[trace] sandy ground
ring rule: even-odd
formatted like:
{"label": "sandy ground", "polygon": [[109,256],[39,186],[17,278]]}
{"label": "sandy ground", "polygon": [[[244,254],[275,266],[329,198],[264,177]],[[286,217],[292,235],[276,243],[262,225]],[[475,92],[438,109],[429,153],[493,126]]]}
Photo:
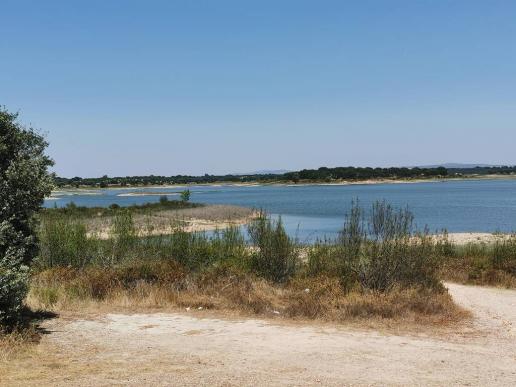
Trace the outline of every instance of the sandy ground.
{"label": "sandy ground", "polygon": [[[196,232],[203,232],[219,230],[225,230],[231,227],[239,226],[247,224],[251,221],[252,217],[229,221],[214,221],[203,219],[194,219],[182,220],[180,228],[182,231],[191,233]],[[173,234],[174,232],[178,230],[178,226],[174,225],[160,225],[162,226],[154,227],[150,230],[140,229],[136,232],[138,237],[156,236]],[[104,230],[86,233],[89,238],[95,238],[103,240],[106,240],[112,237],[112,233],[110,227]]]}
{"label": "sandy ground", "polygon": [[493,243],[497,241],[502,241],[510,238],[513,234],[504,234],[482,233],[477,233],[452,233],[448,234],[450,242],[460,245],[463,245],[473,243],[484,243],[489,244]]}
{"label": "sandy ground", "polygon": [[[219,230],[224,230],[230,227],[245,225],[258,216],[258,212],[248,208],[229,205],[209,205],[201,207],[172,210],[153,211],[146,214],[137,214],[133,215],[134,226],[137,231],[138,236],[163,235],[167,235],[172,233],[180,227],[182,231],[191,232],[197,232]],[[107,239],[111,237],[111,231],[113,219],[110,217],[92,217],[86,220],[86,226],[88,230],[88,236],[103,239]]]}
{"label": "sandy ground", "polygon": [[218,386],[247,385],[495,385],[515,386],[516,382],[516,291],[456,285],[448,285],[455,301],[474,312],[474,320],[460,326],[437,331],[429,329],[416,333],[370,330],[316,323],[304,324],[277,320],[269,321],[252,319],[238,320],[218,318],[198,312],[142,314],[109,314],[85,318],[63,317],[46,321],[43,325],[47,332],[37,349],[5,366],[0,365],[0,384],[22,386],[70,385],[93,386],[116,385],[207,385]]}

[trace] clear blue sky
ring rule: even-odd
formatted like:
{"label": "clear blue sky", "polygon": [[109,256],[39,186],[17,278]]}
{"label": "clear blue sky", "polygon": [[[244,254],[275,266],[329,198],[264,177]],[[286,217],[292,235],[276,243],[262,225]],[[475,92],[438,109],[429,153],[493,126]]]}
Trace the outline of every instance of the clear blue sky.
{"label": "clear blue sky", "polygon": [[374,166],[430,164],[444,162],[516,163],[516,1],[393,1],[258,0],[254,1],[127,1],[41,1],[3,0],[0,9],[0,104],[21,113],[21,121],[48,132],[49,152],[56,162],[56,173],[65,176],[220,173],[349,165]]}

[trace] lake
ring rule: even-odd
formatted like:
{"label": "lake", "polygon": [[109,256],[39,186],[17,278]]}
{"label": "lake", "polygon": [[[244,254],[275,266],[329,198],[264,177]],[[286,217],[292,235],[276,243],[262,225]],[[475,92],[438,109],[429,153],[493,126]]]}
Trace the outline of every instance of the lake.
{"label": "lake", "polygon": [[[516,230],[516,179],[476,180],[433,182],[402,184],[340,185],[267,185],[237,186],[233,185],[191,186],[180,186],[161,188],[134,188],[62,191],[55,192],[53,198],[45,201],[45,207],[64,206],[72,201],[79,206],[108,206],[114,202],[122,206],[160,201],[157,192],[167,196],[171,199],[179,199],[179,192],[187,188],[191,190],[191,201],[210,204],[230,204],[263,209],[274,215],[281,215],[288,232],[292,235],[297,235],[300,240],[312,240],[316,237],[335,236],[342,226],[345,214],[349,211],[353,199],[358,199],[362,206],[369,208],[374,201],[384,200],[398,207],[407,207],[414,213],[418,227],[427,225],[433,231],[445,228],[450,232],[510,232]],[[142,196],[130,196],[135,193]]]}

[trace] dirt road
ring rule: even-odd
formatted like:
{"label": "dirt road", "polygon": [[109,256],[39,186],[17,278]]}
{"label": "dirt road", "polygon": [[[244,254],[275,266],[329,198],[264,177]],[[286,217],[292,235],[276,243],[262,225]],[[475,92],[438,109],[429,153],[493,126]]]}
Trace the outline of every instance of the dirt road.
{"label": "dirt road", "polygon": [[35,353],[2,370],[0,384],[13,385],[246,385],[505,385],[516,386],[516,291],[455,285],[450,284],[449,289],[456,302],[471,310],[475,316],[473,322],[444,333],[392,333],[316,324],[306,325],[280,323],[258,320],[230,320],[196,317],[194,310],[184,314],[110,314],[90,319],[56,319],[47,321],[44,326],[49,331]]}

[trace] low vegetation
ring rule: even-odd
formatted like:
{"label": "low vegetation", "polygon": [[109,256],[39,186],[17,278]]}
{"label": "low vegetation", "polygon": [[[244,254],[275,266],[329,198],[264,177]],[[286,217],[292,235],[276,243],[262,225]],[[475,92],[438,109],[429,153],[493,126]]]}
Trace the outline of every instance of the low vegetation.
{"label": "low vegetation", "polygon": [[128,210],[134,214],[147,214],[150,212],[156,212],[170,210],[180,210],[204,207],[205,205],[198,203],[191,203],[187,201],[169,200],[166,195],[163,195],[158,202],[152,203],[148,203],[137,205],[133,205],[126,207],[120,207],[118,204],[114,203],[107,207],[93,207],[77,206],[73,201],[64,207],[42,208],[40,212],[41,217],[52,217],[50,216],[61,217],[66,216],[70,217],[88,219],[88,218],[111,217],[117,214]]}
{"label": "low vegetation", "polygon": [[[62,235],[73,232],[79,237],[81,236],[86,239],[109,239],[121,224],[124,219],[131,222],[135,237],[150,236],[156,236],[174,233],[179,227],[186,231],[202,231],[239,225],[246,223],[256,215],[254,210],[242,207],[227,205],[206,205],[184,201],[170,200],[165,198],[159,202],[125,207],[113,205],[106,208],[98,207],[79,207],[72,203],[62,208],[43,209],[39,216],[44,241],[41,246],[46,249],[46,241],[53,239],[50,235]],[[66,245],[59,237],[55,242]],[[62,229],[62,232],[52,231],[53,228]],[[69,237],[63,237],[66,241]]]}
{"label": "low vegetation", "polygon": [[461,246],[456,246],[448,245],[444,252],[446,258],[443,262],[441,277],[447,280],[457,282],[470,284],[494,286],[499,286],[511,288],[516,288],[516,235],[512,235],[511,237],[498,240],[492,243],[471,243]]}
{"label": "low vegetation", "polygon": [[447,322],[459,319],[463,314],[453,303],[439,279],[445,242],[430,237],[427,232],[414,231],[412,215],[408,210],[397,210],[382,201],[366,212],[356,202],[346,220],[339,240],[319,242],[311,246],[303,246],[286,234],[280,219],[273,219],[262,213],[250,223],[245,233],[241,228],[233,227],[211,233],[188,232],[180,225],[171,233],[140,238],[130,211],[117,211],[112,220],[113,233],[107,240],[88,236],[82,218],[56,217],[51,223],[43,222],[40,232],[41,252],[33,270],[29,303],[32,307],[60,310],[94,304],[115,307],[175,307],[226,310],[246,313],[340,321],[358,318],[402,319],[417,322]]}

